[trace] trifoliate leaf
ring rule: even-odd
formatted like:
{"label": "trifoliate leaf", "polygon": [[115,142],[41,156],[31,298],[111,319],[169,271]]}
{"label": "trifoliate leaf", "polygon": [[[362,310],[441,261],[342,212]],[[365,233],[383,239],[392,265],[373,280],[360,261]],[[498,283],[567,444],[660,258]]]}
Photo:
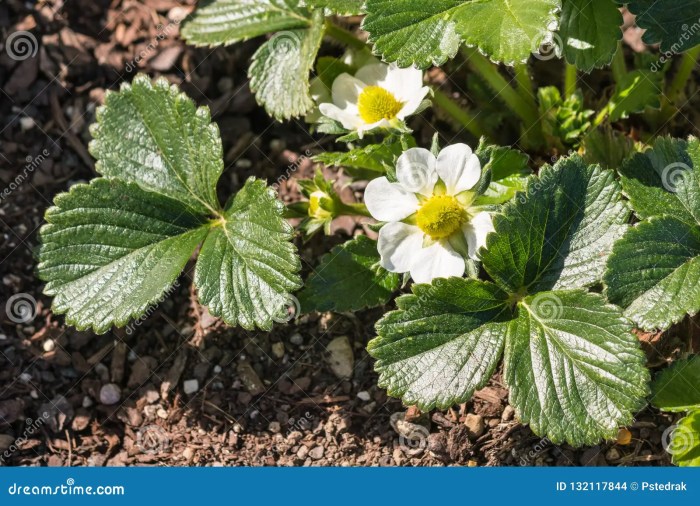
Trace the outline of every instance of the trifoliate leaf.
{"label": "trifoliate leaf", "polygon": [[334,14],[343,15],[358,15],[362,13],[362,7],[365,0],[305,0],[306,5],[313,8],[324,8]]}
{"label": "trifoliate leaf", "polygon": [[310,92],[309,74],[314,65],[317,53],[321,43],[325,27],[324,23],[323,10],[314,11],[312,24],[309,29],[279,32],[261,46],[253,57],[249,71],[250,87],[260,105],[264,106],[269,115],[277,119],[287,119],[304,115],[312,109],[315,105]]}
{"label": "trifoliate leaf", "polygon": [[567,61],[586,73],[596,69],[610,64],[617,49],[617,42],[622,38],[621,26],[623,22],[622,14],[616,5],[609,0],[563,0],[558,34],[561,40],[563,53]]}
{"label": "trifoliate leaf", "polygon": [[198,46],[209,46],[228,45],[272,32],[304,28],[311,25],[309,12],[300,6],[297,0],[207,0],[201,2],[190,18],[183,25],[181,33],[184,39],[190,44]]}
{"label": "trifoliate leaf", "polygon": [[502,204],[512,199],[517,192],[525,189],[527,178],[533,173],[528,164],[528,156],[520,151],[506,147],[489,145],[482,138],[479,145],[475,152],[479,158],[484,172],[491,171],[491,181],[486,192],[478,196],[474,205],[487,205]]}
{"label": "trifoliate leaf", "polygon": [[625,74],[622,80],[616,83],[615,90],[609,104],[610,121],[614,122],[627,117],[631,114],[643,112],[647,107],[657,109],[661,108],[661,98],[664,80],[663,73],[645,69],[638,69]]}
{"label": "trifoliate leaf", "polygon": [[315,156],[312,160],[331,166],[339,166],[345,168],[350,175],[359,179],[372,179],[384,175],[388,167],[394,167],[397,159],[405,150],[416,146],[415,139],[409,135],[389,136],[380,144],[372,144],[342,152],[325,152]]}
{"label": "trifoliate leaf", "polygon": [[208,228],[204,219],[194,215],[185,204],[159,194],[143,190],[137,184],[99,178],[86,185],[76,185],[67,193],[60,194],[46,214],[47,223],[40,231],[39,276],[46,282],[45,293],[54,296],[53,311],[57,314],[66,314],[66,321],[80,329],[92,328],[96,333],[104,333],[114,326],[123,326],[132,318],[139,316],[165,296],[200,242],[205,238]]}
{"label": "trifoliate leaf", "polygon": [[365,5],[366,17],[362,26],[370,35],[370,42],[374,44],[374,51],[386,61],[394,62],[403,67],[414,65],[423,68],[433,65],[439,66],[455,55],[461,43],[477,47],[493,60],[512,64],[526,61],[531,53],[550,36],[549,27],[556,19],[555,12],[560,6],[559,0],[436,0],[428,2],[421,0],[367,0]]}
{"label": "trifoliate leaf", "polygon": [[488,235],[486,251],[482,250],[482,265],[499,286],[513,293],[535,293],[541,290],[578,288],[594,284],[602,278],[606,259],[614,243],[626,230],[629,211],[621,197],[614,173],[595,166],[587,166],[577,154],[569,158],[560,160],[554,167],[546,166],[540,172],[539,176],[530,178],[526,190],[504,206],[503,213],[494,217],[495,233]]}
{"label": "trifoliate leaf", "polygon": [[376,242],[364,236],[359,236],[334,248],[327,254],[323,256],[320,263],[313,271],[299,295],[302,311],[355,311],[369,307],[373,307],[386,303],[399,285],[399,275],[385,270],[379,264],[380,259]]}
{"label": "trifoliate leaf", "polygon": [[675,54],[686,51],[700,43],[700,31],[697,27],[700,19],[700,0],[616,0],[618,4],[626,4],[629,11],[636,15],[636,25],[646,30],[641,39],[647,44],[660,44],[660,48],[663,53],[669,52]]}
{"label": "trifoliate leaf", "polygon": [[642,407],[649,373],[645,366],[645,357],[629,323],[617,307],[607,304],[600,295],[574,290],[543,292],[526,298],[519,303],[518,316],[509,326],[506,338],[504,376],[510,390],[510,401],[523,421],[529,424],[537,435],[546,435],[555,445],[566,441],[575,446],[597,443],[601,438],[613,438],[620,427],[629,424],[637,410]]}
{"label": "trifoliate leaf", "polygon": [[97,110],[97,123],[90,128],[94,139],[90,144],[90,152],[97,159],[96,171],[105,176],[135,182],[144,189],[162,194],[185,203],[195,211],[204,214],[211,214],[219,208],[216,192],[216,184],[223,170],[223,159],[222,148],[218,127],[212,123],[208,109],[196,107],[193,101],[164,79],[157,80],[153,85],[145,75],[138,75],[130,84],[123,84],[119,93],[108,93],[104,106]]}
{"label": "trifoliate leaf", "polygon": [[492,284],[473,279],[450,278],[434,280],[431,285],[421,284],[412,286],[413,294],[397,298],[398,310],[386,314],[376,325],[378,336],[369,343],[368,352],[377,360],[375,368],[380,374],[379,385],[387,388],[390,395],[402,398],[405,404],[419,406],[424,412],[435,407],[445,408],[468,400],[476,389],[481,388],[491,376],[501,355],[507,323],[510,315],[506,294]]}
{"label": "trifoliate leaf", "polygon": [[680,420],[677,425],[673,428],[669,435],[670,440],[665,448],[672,456],[672,463],[680,467],[700,467],[700,410],[696,410]]}
{"label": "trifoliate leaf", "polygon": [[265,330],[270,329],[274,321],[288,321],[287,311],[294,302],[290,292],[300,287],[300,261],[290,240],[293,232],[292,227],[282,218],[284,207],[276,198],[274,192],[261,181],[250,178],[238,193],[224,213],[222,221],[212,229],[201,249],[195,271],[195,284],[198,288],[200,301],[208,307],[211,314],[218,316],[231,325],[239,324],[246,329],[252,329],[256,326]]}
{"label": "trifoliate leaf", "polygon": [[630,200],[636,215],[642,219],[654,216],[669,215],[692,225],[700,224],[700,144],[697,139],[692,138],[687,142],[680,139],[658,138],[652,150],[636,154],[623,165],[620,170],[623,191]]}
{"label": "trifoliate leaf", "polygon": [[612,254],[609,259],[605,279],[609,300],[625,308],[625,314],[645,330],[664,329],[684,318],[686,314],[696,314],[700,307],[700,227],[687,224],[671,216],[652,218],[639,224],[630,230],[614,245]]}
{"label": "trifoliate leaf", "polygon": [[673,412],[682,412],[700,409],[700,355],[696,355],[689,358],[676,361],[673,365],[665,369],[659,373],[652,384],[652,393],[650,399],[653,405],[662,411]]}

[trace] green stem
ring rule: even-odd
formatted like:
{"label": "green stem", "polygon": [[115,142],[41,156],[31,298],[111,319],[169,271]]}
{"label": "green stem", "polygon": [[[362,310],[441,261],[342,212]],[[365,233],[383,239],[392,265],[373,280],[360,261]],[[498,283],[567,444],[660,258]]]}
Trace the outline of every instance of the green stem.
{"label": "green stem", "polygon": [[339,215],[354,216],[372,217],[367,208],[365,204],[359,203],[349,203],[340,202],[337,208]]}
{"label": "green stem", "polygon": [[498,70],[497,66],[480,53],[474,48],[464,47],[463,53],[473,68],[488,84],[496,94],[496,96],[508,106],[514,114],[518,116],[523,122],[527,135],[535,145],[542,145],[543,141],[541,129],[539,123],[539,114],[537,108],[530,102],[523,99],[518,91],[508,83]]}
{"label": "green stem", "polygon": [[576,66],[565,62],[564,87],[564,91],[565,99],[569,97],[575,93],[577,88],[577,70]]}
{"label": "green stem", "polygon": [[688,51],[682,55],[680,64],[671,83],[668,86],[665,96],[664,105],[662,110],[660,119],[663,124],[669,121],[680,107],[679,102],[687,85],[693,71],[700,57],[700,45]]}
{"label": "green stem", "polygon": [[514,69],[518,92],[520,93],[521,98],[529,103],[530,107],[537,109],[535,97],[531,78],[526,64],[518,64]]}
{"label": "green stem", "polygon": [[437,88],[433,88],[434,96],[434,103],[459,124],[469,131],[473,135],[478,138],[484,135],[483,131],[477,118],[472,112],[456,103],[452,98]]}
{"label": "green stem", "polygon": [[356,36],[350,31],[339,26],[327,19],[325,25],[326,34],[338,41],[356,50],[361,50],[366,48],[367,44]]}
{"label": "green stem", "polygon": [[621,43],[618,43],[618,47],[611,64],[611,68],[615,82],[620,83],[624,78],[627,73],[627,66],[625,60],[623,48]]}

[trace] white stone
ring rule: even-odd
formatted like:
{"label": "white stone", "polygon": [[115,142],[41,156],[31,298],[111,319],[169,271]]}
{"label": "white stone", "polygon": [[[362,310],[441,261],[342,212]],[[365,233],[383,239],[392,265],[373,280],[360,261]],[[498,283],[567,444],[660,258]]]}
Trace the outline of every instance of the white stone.
{"label": "white stone", "polygon": [[198,391],[199,389],[199,384],[197,379],[190,379],[185,381],[184,380],[183,387],[185,394],[192,394]]}
{"label": "white stone", "polygon": [[56,345],[55,346],[55,341],[52,339],[47,339],[43,344],[43,348],[45,352],[50,352],[54,350]]}
{"label": "white stone", "polygon": [[371,398],[369,392],[365,391],[360,391],[362,392],[358,392],[357,397],[361,400],[365,402],[369,401]]}

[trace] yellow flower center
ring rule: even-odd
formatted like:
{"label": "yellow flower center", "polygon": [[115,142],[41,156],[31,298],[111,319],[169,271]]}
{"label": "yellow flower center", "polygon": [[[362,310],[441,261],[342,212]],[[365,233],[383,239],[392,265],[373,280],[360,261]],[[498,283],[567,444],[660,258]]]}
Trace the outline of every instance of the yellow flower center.
{"label": "yellow flower center", "polygon": [[365,123],[371,124],[384,119],[390,120],[394,119],[401,110],[404,104],[398,100],[392,93],[379,86],[366,86],[358,98],[358,108],[360,116]]}
{"label": "yellow flower center", "polygon": [[435,240],[448,237],[460,229],[463,224],[469,219],[466,210],[459,203],[455,197],[446,195],[435,195],[426,201],[420,208],[417,213],[416,220],[418,227],[425,233]]}

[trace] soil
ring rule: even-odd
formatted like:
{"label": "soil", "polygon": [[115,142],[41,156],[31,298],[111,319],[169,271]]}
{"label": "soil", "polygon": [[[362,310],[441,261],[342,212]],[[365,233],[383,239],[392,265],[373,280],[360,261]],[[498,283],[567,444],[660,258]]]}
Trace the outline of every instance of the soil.
{"label": "soil", "polygon": [[[311,176],[314,168],[307,155],[332,147],[332,138],[310,134],[302,121],[275,123],[257,106],[246,82],[247,63],[260,41],[251,41],[227,48],[197,49],[185,45],[178,35],[178,22],[192,10],[194,0],[49,0],[36,3],[12,0],[0,3],[0,40],[21,29],[35,36],[37,54],[19,62],[0,52],[0,179],[4,192],[0,205],[0,305],[0,465],[63,466],[181,465],[378,466],[411,465],[515,466],[520,465],[669,465],[661,438],[674,419],[645,407],[620,439],[577,450],[542,439],[514,419],[500,372],[467,404],[423,414],[410,407],[404,418],[422,428],[406,439],[391,426],[408,409],[378,386],[372,360],[364,350],[383,307],[354,314],[311,314],[266,333],[230,328],[213,318],[198,303],[192,289],[191,263],[171,296],[151,311],[147,318],[101,336],[75,330],[53,314],[35,272],[38,229],[55,194],[95,176],[94,161],[88,152],[89,128],[107,90],[114,90],[138,72],[164,77],[177,84],[198,103],[209,106],[222,133],[227,169],[218,188],[223,201],[251,174],[274,182],[291,171],[294,177],[280,185],[280,198],[292,202],[300,197],[293,178]],[[335,223],[338,235],[299,242],[306,274],[318,265],[319,256],[346,237],[365,228],[363,223],[347,220]],[[412,125],[425,146],[436,127],[447,142],[457,138],[475,142],[429,110]],[[329,365],[327,345],[346,335],[354,355],[351,379],[338,378]],[[662,335],[641,335],[653,366],[663,365],[681,347],[673,332]],[[432,71],[431,78],[458,94],[460,90],[439,71]],[[31,304],[21,323],[11,313],[22,300]],[[350,200],[359,188],[350,186],[343,191]]]}

